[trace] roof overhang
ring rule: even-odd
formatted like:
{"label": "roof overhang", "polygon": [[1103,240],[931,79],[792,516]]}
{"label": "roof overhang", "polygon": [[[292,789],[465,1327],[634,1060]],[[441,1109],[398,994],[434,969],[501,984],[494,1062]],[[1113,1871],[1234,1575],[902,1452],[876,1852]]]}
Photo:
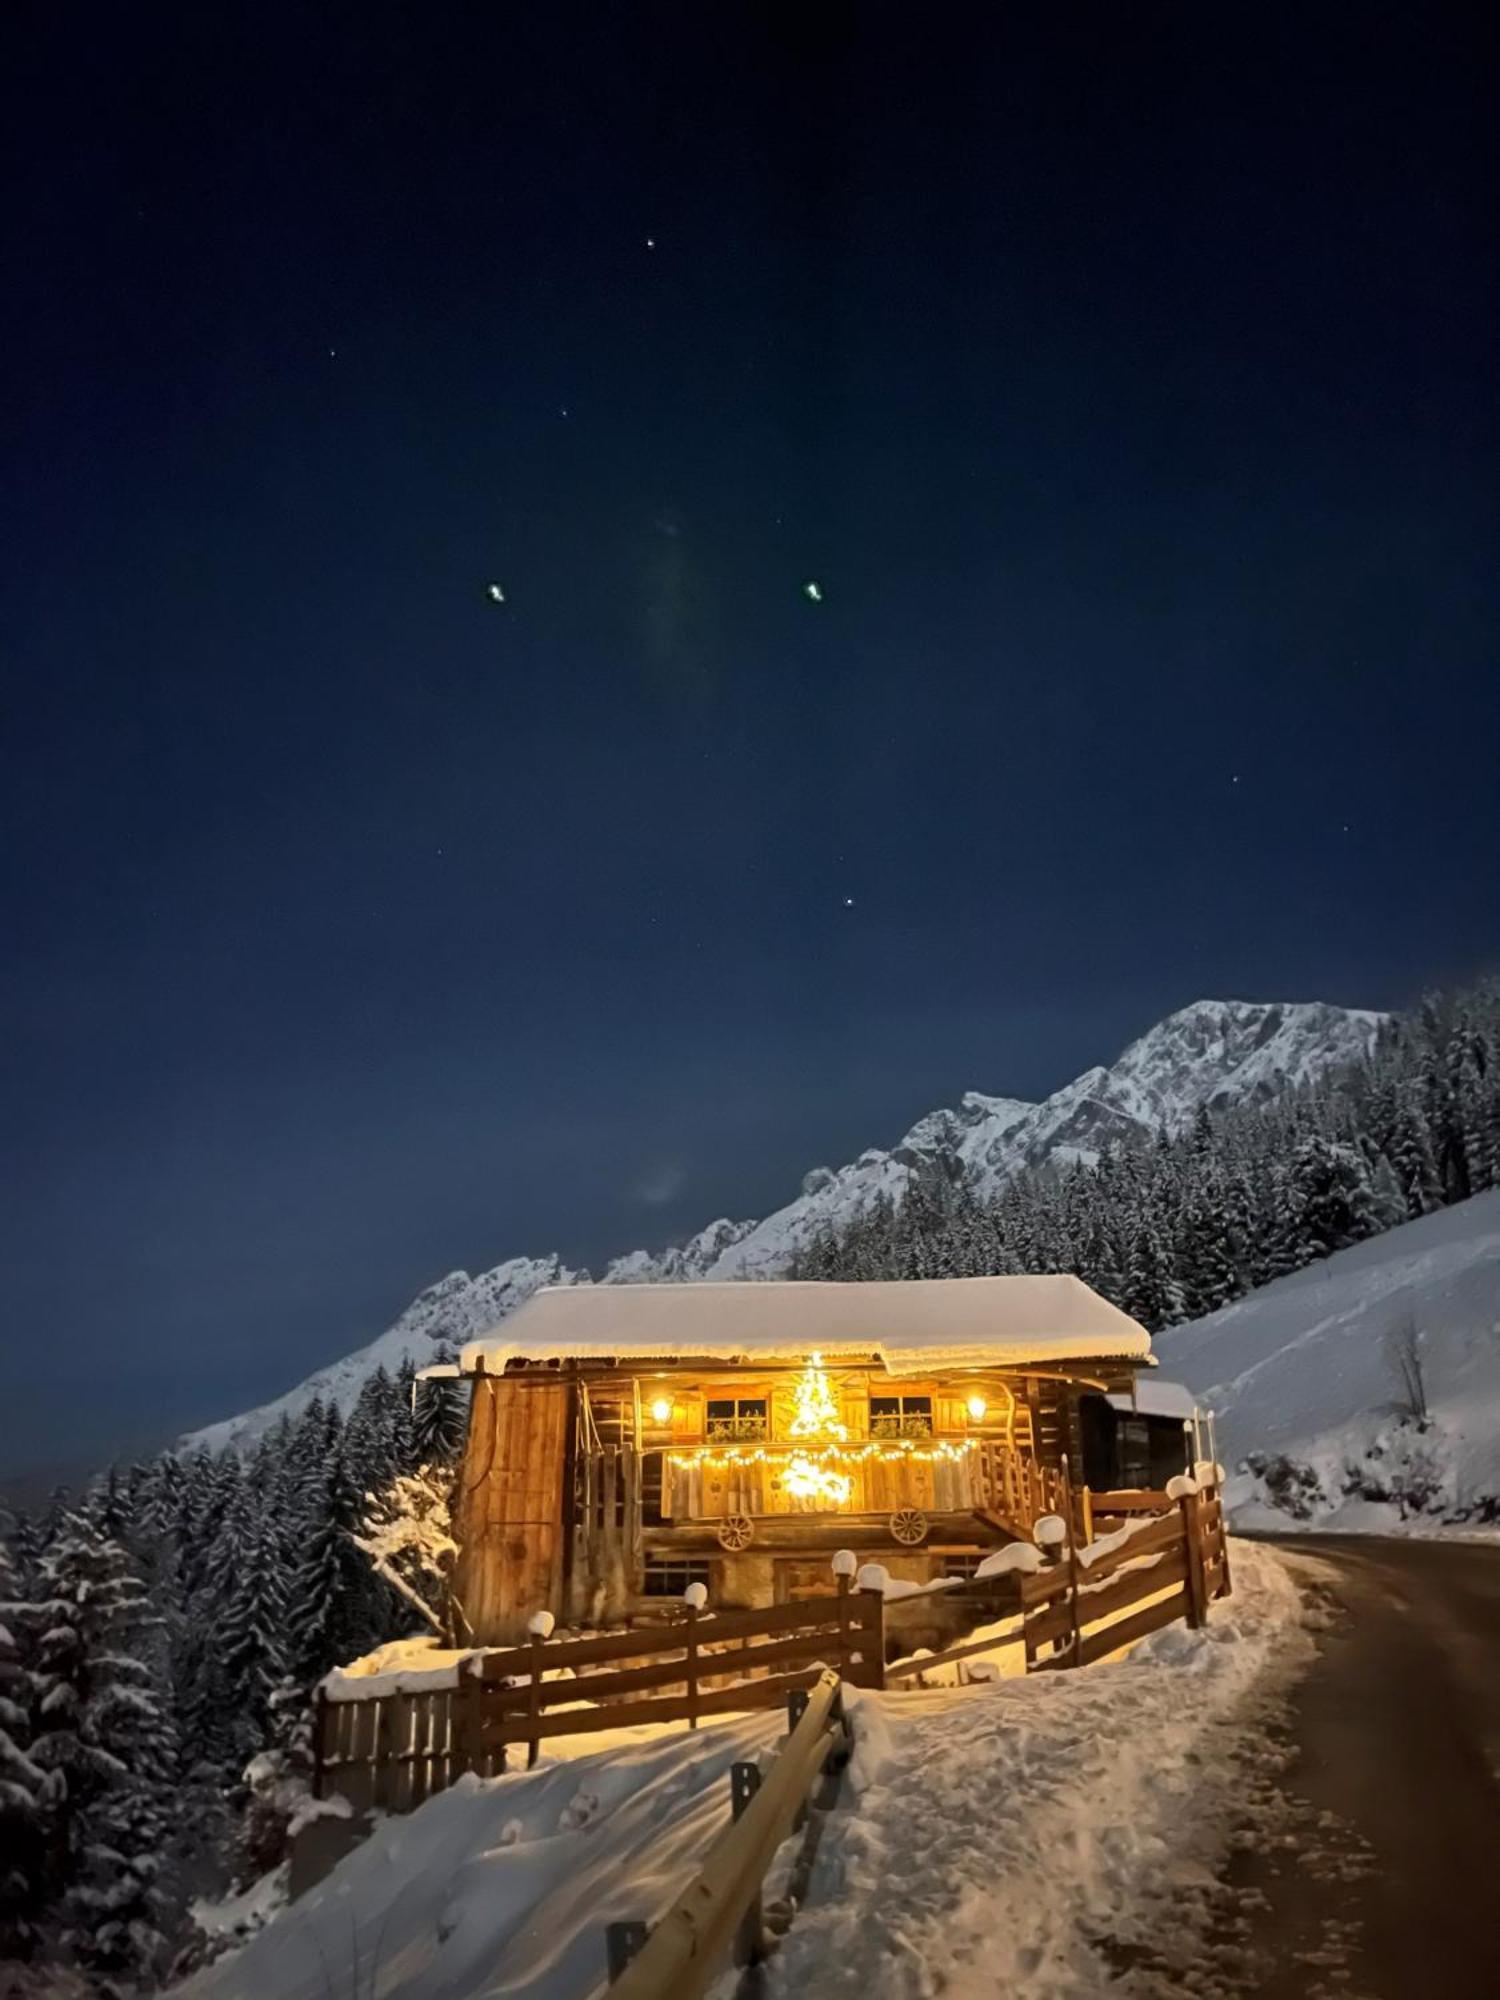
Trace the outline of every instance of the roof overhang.
{"label": "roof overhang", "polygon": [[718,1366],[798,1366],[815,1350],[831,1365],[878,1367],[893,1375],[1030,1365],[1044,1369],[1070,1363],[1152,1366],[1147,1330],[1074,1277],[1036,1276],[835,1284],[787,1281],[554,1287],[542,1288],[491,1334],[464,1347],[462,1372],[501,1374],[513,1363],[613,1365],[636,1372],[694,1362]]}

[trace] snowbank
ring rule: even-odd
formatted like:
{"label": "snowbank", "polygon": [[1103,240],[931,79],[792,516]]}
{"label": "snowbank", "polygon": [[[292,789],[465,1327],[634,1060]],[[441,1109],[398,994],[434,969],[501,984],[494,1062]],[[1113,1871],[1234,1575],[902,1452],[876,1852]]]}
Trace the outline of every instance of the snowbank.
{"label": "snowbank", "polygon": [[418,1636],[391,1641],[348,1665],[333,1669],[324,1679],[323,1690],[329,1701],[368,1699],[394,1694],[456,1689],[464,1661],[482,1656],[482,1649],[450,1649],[441,1647],[435,1638]]}
{"label": "snowbank", "polygon": [[616,1919],[658,1916],[687,1884],[728,1811],[730,1762],[771,1751],[785,1728],[785,1715],[768,1712],[689,1732],[679,1726],[626,1730],[571,1740],[590,1751],[485,1782],[469,1776],[410,1816],[386,1820],[327,1879],[258,1933],[239,1955],[218,1962],[177,1991],[198,2000],[328,2000],[328,1995],[377,1993],[381,2000],[481,2000],[501,1993],[538,2000],[581,2000],[603,1981],[605,1924]]}
{"label": "snowbank", "polygon": [[[1150,1637],[1122,1663],[953,1691],[852,1694],[855,1741],[847,1804],[827,1822],[815,1890],[773,1968],[771,1992],[904,2000],[1025,1990],[1029,2000],[1064,2000],[1107,1984],[1094,1941],[1111,1927],[1124,1936],[1142,1899],[1177,1894],[1175,1872],[1212,1841],[1232,1727],[1296,1619],[1296,1593],[1272,1552],[1235,1544],[1236,1597],[1215,1607],[1206,1633],[1175,1627]],[[572,1756],[486,1782],[468,1778],[409,1817],[387,1821],[322,1884],[273,1920],[236,1957],[217,1962],[180,1991],[198,2000],[326,2000],[330,1992],[375,1992],[384,2000],[583,2000],[602,1982],[604,1925],[620,1917],[656,1918],[683,1889],[727,1814],[729,1763],[767,1755],[784,1731],[784,1717],[769,1712],[687,1732],[678,1727],[628,1730],[572,1741]]]}
{"label": "snowbank", "polygon": [[1119,1663],[952,1692],[855,1695],[857,1810],[829,1821],[810,1899],[770,1969],[768,1995],[859,1995],[861,2000],[991,2000],[996,1993],[1024,1993],[1028,2000],[1071,2000],[1112,1989],[1117,1967],[1105,1943],[1171,1939],[1187,1956],[1188,1992],[1197,1937],[1189,1906],[1220,1855],[1235,1787],[1234,1754],[1272,1666],[1301,1657],[1297,1594],[1274,1552],[1235,1542],[1231,1555],[1237,1595],[1214,1606],[1207,1631],[1195,1634],[1178,1624],[1150,1637]]}
{"label": "snowbank", "polygon": [[[1270,1480],[1232,1479],[1226,1496],[1237,1524],[1382,1532],[1419,1532],[1410,1497],[1430,1521],[1481,1512],[1486,1495],[1500,1505],[1500,1191],[1492,1191],[1360,1243],[1216,1312],[1155,1336],[1156,1355],[1216,1414],[1219,1455],[1237,1471],[1253,1452],[1271,1462]],[[1401,1389],[1389,1339],[1404,1321],[1418,1332],[1431,1423],[1425,1430],[1402,1418]]]}

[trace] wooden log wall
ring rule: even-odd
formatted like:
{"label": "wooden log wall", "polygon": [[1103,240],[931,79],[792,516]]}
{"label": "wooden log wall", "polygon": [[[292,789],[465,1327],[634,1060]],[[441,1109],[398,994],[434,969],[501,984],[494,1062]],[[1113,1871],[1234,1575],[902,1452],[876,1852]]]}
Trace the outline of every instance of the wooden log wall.
{"label": "wooden log wall", "polygon": [[539,1608],[561,1613],[564,1536],[564,1474],[575,1392],[567,1381],[479,1375],[475,1379],[468,1439],[461,1472],[455,1534],[460,1547],[454,1590],[474,1643],[487,1645],[510,1642],[524,1636],[528,1617]]}
{"label": "wooden log wall", "polygon": [[630,1445],[590,1448],[588,1439],[582,1439],[574,1457],[573,1509],[566,1530],[568,1541],[566,1606],[569,1623],[599,1625],[622,1621],[639,1583],[643,1565],[640,1455]]}

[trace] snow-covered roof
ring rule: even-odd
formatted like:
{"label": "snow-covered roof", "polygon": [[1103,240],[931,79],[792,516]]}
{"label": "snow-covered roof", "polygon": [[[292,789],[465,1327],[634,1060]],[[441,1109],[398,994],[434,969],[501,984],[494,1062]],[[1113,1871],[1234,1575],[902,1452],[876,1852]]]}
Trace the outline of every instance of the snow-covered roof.
{"label": "snow-covered roof", "polygon": [[499,1373],[511,1359],[588,1360],[627,1356],[636,1363],[689,1357],[728,1361],[743,1358],[799,1360],[815,1348],[830,1358],[882,1360],[891,1374],[918,1373],[936,1366],[979,1366],[1105,1358],[1150,1362],[1150,1338],[1143,1327],[1071,1275],[1027,1275],[861,1283],[775,1281],[548,1287],[537,1291],[493,1333],[463,1348],[462,1369]]}
{"label": "snow-covered roof", "polygon": [[1192,1419],[1197,1407],[1192,1391],[1182,1384],[1153,1377],[1137,1382],[1133,1392],[1111,1394],[1108,1399],[1112,1406],[1123,1412],[1188,1421]]}

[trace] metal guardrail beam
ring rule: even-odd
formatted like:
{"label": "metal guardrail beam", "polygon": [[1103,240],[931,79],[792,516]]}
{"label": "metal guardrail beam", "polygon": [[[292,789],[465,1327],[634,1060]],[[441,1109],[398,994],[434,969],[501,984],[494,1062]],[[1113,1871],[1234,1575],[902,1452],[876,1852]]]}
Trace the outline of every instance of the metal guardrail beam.
{"label": "metal guardrail beam", "polygon": [[606,1990],[610,2000],[699,2000],[723,1970],[741,1923],[760,1895],[762,1882],[779,1845],[792,1832],[816,1782],[845,1733],[838,1674],[826,1669],[807,1693],[806,1705],[768,1773],[711,1845],[698,1876],[652,1930],[647,1940]]}

